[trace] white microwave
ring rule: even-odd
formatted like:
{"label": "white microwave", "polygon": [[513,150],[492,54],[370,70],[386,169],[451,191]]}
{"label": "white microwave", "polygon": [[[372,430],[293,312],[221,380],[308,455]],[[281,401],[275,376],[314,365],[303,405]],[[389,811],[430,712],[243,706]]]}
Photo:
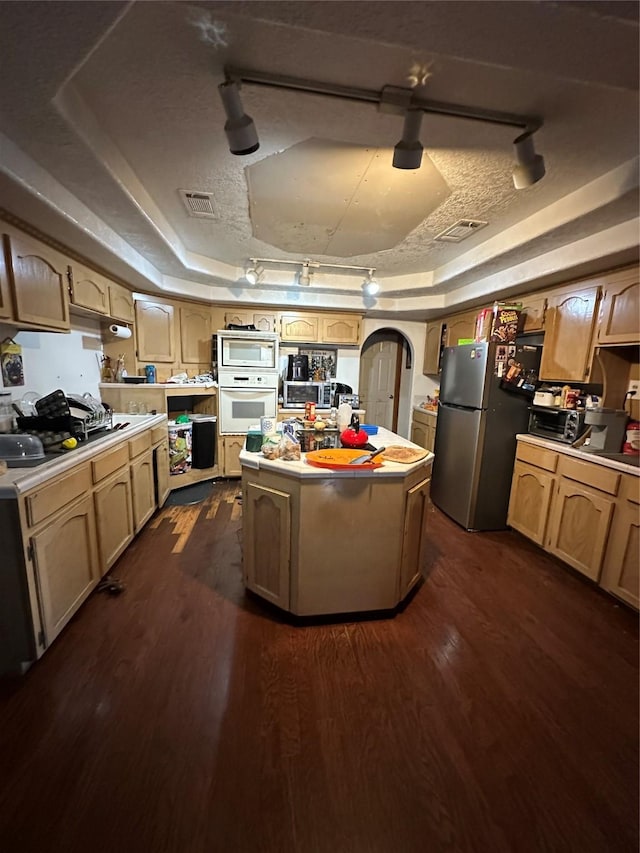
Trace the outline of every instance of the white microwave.
{"label": "white microwave", "polygon": [[217,364],[218,370],[241,368],[259,370],[274,370],[278,369],[279,343],[279,336],[275,333],[244,331],[233,331],[219,330],[217,334]]}

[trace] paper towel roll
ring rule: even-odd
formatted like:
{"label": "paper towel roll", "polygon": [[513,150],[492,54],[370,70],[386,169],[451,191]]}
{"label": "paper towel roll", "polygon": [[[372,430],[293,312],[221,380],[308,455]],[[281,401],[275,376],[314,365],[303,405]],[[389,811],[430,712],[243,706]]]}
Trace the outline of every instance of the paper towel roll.
{"label": "paper towel roll", "polygon": [[130,328],[113,324],[109,326],[110,333],[115,337],[123,339],[127,339],[131,337],[132,333]]}

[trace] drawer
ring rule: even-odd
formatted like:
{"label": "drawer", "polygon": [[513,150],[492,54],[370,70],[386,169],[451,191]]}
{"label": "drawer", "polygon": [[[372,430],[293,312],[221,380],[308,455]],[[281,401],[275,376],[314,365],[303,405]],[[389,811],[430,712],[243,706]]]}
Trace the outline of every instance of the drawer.
{"label": "drawer", "polygon": [[622,474],[614,470],[591,462],[582,461],[566,456],[560,460],[560,472],[562,476],[612,495],[617,495]]}
{"label": "drawer", "polygon": [[151,430],[147,429],[146,431],[129,440],[128,444],[129,446],[129,457],[132,459],[139,455],[150,448],[152,443],[151,434]]}
{"label": "drawer", "polygon": [[154,445],[166,439],[167,439],[168,433],[167,424],[165,423],[164,425],[156,426],[151,429],[151,443]]}
{"label": "drawer", "polygon": [[71,502],[91,488],[91,476],[89,465],[85,463],[29,494],[25,498],[29,526],[34,526]]}
{"label": "drawer", "polygon": [[620,490],[620,497],[631,502],[632,504],[640,505],[640,477],[633,475],[623,475]]}
{"label": "drawer", "polygon": [[129,450],[127,444],[123,444],[104,454],[92,461],[92,472],[93,482],[97,483],[129,462]]}
{"label": "drawer", "polygon": [[558,453],[552,451],[538,446],[518,441],[517,446],[516,458],[519,460],[553,473],[557,470],[558,462]]}

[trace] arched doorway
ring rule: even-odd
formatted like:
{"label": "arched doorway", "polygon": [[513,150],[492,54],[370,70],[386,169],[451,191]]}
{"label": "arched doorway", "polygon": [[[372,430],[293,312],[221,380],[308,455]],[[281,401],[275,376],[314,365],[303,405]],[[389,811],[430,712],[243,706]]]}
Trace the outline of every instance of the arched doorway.
{"label": "arched doorway", "polygon": [[366,410],[366,421],[408,437],[412,365],[413,361],[411,344],[401,332],[391,328],[382,328],[372,333],[366,340],[362,348],[360,361],[359,386],[360,406]]}

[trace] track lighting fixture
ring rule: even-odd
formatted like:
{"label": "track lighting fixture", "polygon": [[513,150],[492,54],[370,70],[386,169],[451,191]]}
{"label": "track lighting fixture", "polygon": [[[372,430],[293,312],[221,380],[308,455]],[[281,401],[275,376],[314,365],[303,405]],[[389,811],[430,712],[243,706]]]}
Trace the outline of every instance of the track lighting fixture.
{"label": "track lighting fixture", "polygon": [[245,113],[241,102],[238,83],[232,80],[228,80],[218,86],[220,94],[227,118],[224,128],[228,141],[231,154],[245,155],[255,152],[260,147],[256,129],[252,118]]}
{"label": "track lighting fixture", "polygon": [[311,281],[310,264],[309,260],[305,260],[302,264],[302,266],[298,276],[298,284],[302,286],[309,286]]}
{"label": "track lighting fixture", "polygon": [[513,175],[514,185],[518,189],[530,186],[540,180],[545,174],[544,159],[534,151],[533,134],[543,125],[540,118],[435,101],[419,98],[414,89],[386,86],[380,91],[345,86],[244,69],[225,68],[226,82],[219,86],[228,119],[225,128],[233,154],[247,154],[257,150],[259,143],[253,122],[243,111],[238,92],[239,82],[305,93],[317,94],[376,105],[380,112],[404,116],[403,138],[394,146],[393,167],[400,169],[411,170],[420,168],[423,150],[419,137],[423,112],[520,128],[522,132],[514,142],[517,162]]}
{"label": "track lighting fixture", "polygon": [[379,282],[373,277],[374,270],[370,269],[366,278],[363,283],[363,289],[366,295],[370,296],[374,296],[379,292],[380,288]]}
{"label": "track lighting fixture", "polygon": [[538,182],[545,174],[545,165],[543,157],[535,152],[532,132],[526,131],[513,142],[517,163],[513,172],[514,185],[516,189],[526,188]]}
{"label": "track lighting fixture", "polygon": [[247,267],[245,274],[245,278],[250,285],[254,285],[258,283],[261,279],[264,273],[264,268],[258,264],[256,265]]}
{"label": "track lighting fixture", "polygon": [[420,168],[423,151],[423,147],[419,140],[423,112],[418,109],[408,109],[405,114],[402,139],[394,146],[393,163],[393,168],[412,170]]}

